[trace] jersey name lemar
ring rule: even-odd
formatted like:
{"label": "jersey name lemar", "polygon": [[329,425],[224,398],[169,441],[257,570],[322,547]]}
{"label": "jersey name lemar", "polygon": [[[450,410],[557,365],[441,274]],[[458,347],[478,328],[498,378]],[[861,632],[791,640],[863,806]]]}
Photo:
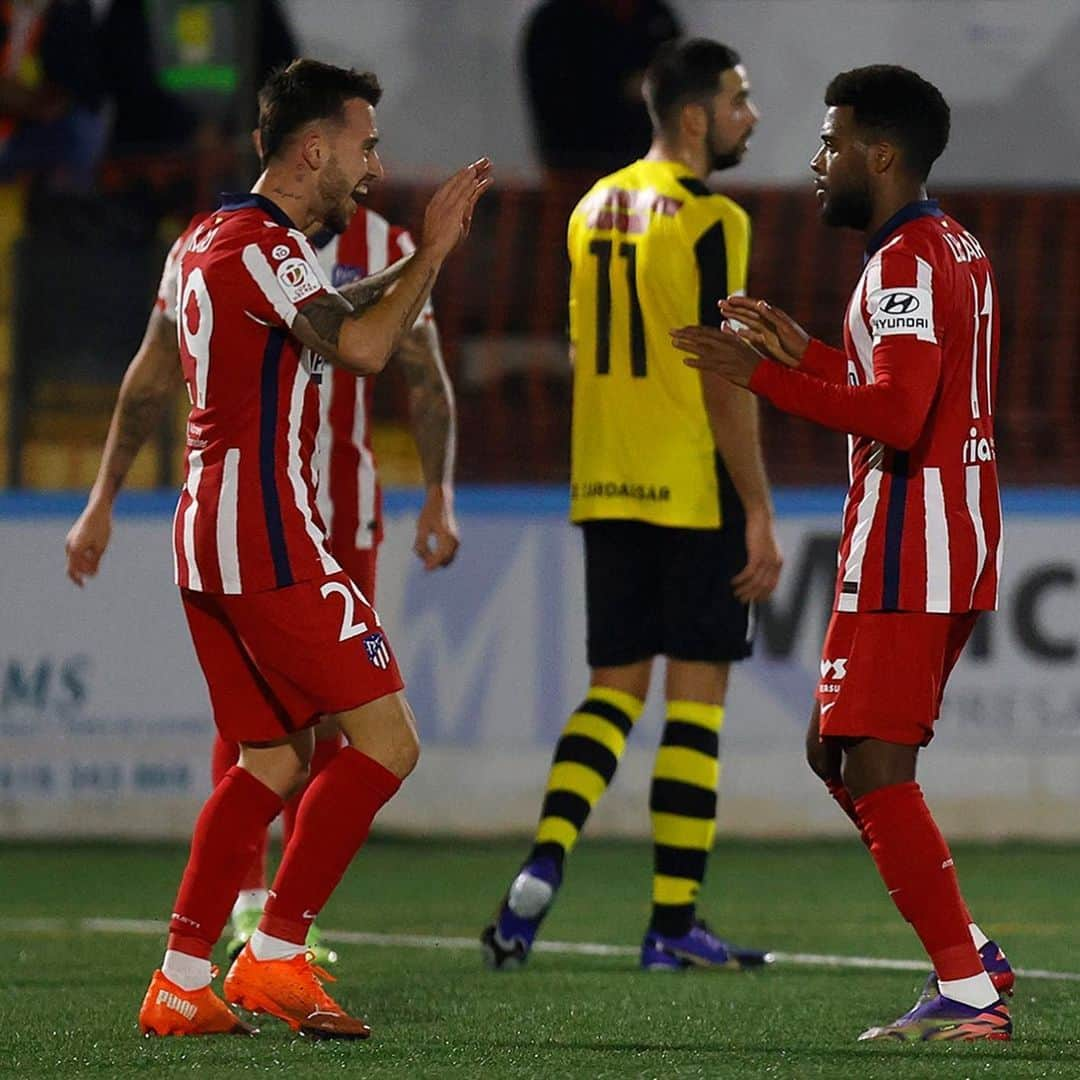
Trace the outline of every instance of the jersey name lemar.
{"label": "jersey name lemar", "polygon": [[904,334],[913,335],[921,341],[936,342],[933,320],[933,297],[929,290],[916,287],[878,289],[870,298],[868,306],[871,333],[876,340],[886,336]]}
{"label": "jersey name lemar", "polygon": [[671,497],[670,488],[664,485],[656,485],[644,483],[632,483],[609,481],[596,481],[571,484],[571,495],[572,499],[589,498],[621,498],[652,502],[668,502]]}

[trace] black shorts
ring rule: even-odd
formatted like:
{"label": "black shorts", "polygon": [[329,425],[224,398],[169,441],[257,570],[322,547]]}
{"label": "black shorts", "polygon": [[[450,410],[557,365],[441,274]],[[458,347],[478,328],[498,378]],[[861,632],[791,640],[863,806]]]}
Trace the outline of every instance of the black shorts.
{"label": "black shorts", "polygon": [[741,513],[729,513],[723,529],[676,528],[629,520],[596,520],[582,523],[585,549],[588,665],[593,668],[625,665],[660,655],[684,661],[728,662],[743,659],[752,653],[752,624],[750,606],[736,599],[730,581],[746,564],[745,530]]}

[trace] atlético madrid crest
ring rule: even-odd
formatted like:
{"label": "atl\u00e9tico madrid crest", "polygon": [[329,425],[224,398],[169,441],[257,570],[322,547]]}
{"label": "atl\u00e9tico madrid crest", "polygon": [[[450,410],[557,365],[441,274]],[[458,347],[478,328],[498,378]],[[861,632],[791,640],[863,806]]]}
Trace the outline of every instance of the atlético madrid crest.
{"label": "atl\u00e9tico madrid crest", "polygon": [[384,670],[389,667],[391,659],[390,653],[383,634],[379,632],[375,632],[362,639],[369,661],[378,668]]}

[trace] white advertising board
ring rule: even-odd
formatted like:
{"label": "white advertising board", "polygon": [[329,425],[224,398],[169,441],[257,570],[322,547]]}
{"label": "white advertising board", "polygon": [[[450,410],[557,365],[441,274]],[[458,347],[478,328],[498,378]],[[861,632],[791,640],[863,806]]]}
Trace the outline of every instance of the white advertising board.
{"label": "white advertising board", "polygon": [[[119,519],[101,575],[80,592],[63,575],[63,538],[80,500],[5,497],[0,509],[0,836],[64,835],[185,836],[206,792],[212,726],[206,693],[170,576],[170,498],[133,499]],[[379,822],[409,832],[527,832],[535,822],[550,754],[562,723],[585,689],[583,585],[579,536],[563,519],[563,492],[503,489],[460,493],[463,549],[450,570],[424,574],[410,551],[416,501],[410,493],[390,493],[377,603],[406,677],[424,743],[421,764]],[[923,757],[920,779],[943,824],[953,835],[1080,837],[1080,492],[1015,493],[1006,500],[1008,542],[1000,613],[984,620],[951,679],[936,740]],[[780,836],[845,831],[846,823],[803,763],[802,746],[832,582],[840,494],[795,492],[778,499],[786,568],[778,595],[760,611],[755,655],[733,677],[723,741],[721,833]],[[593,817],[592,830],[646,836],[649,773],[663,708],[651,698],[612,789]]]}

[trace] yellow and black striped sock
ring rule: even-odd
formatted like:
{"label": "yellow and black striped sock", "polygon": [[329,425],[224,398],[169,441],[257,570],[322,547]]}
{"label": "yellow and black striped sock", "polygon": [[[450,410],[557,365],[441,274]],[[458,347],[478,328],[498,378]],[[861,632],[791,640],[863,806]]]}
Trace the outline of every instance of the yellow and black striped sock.
{"label": "yellow and black striped sock", "polygon": [[650,802],[654,842],[654,863],[652,928],[664,935],[680,936],[688,931],[695,917],[695,905],[715,836],[717,799],[720,772],[719,737],[724,718],[724,706],[688,701],[669,701],[667,707],[665,727],[654,766]]}
{"label": "yellow and black striped sock", "polygon": [[530,858],[552,857],[561,865],[566,854],[573,848],[591,810],[611,782],[626,744],[627,736],[645,704],[633,695],[609,688],[596,686],[590,688],[585,699],[570,717],[557,744],[548,780],[539,824]]}

